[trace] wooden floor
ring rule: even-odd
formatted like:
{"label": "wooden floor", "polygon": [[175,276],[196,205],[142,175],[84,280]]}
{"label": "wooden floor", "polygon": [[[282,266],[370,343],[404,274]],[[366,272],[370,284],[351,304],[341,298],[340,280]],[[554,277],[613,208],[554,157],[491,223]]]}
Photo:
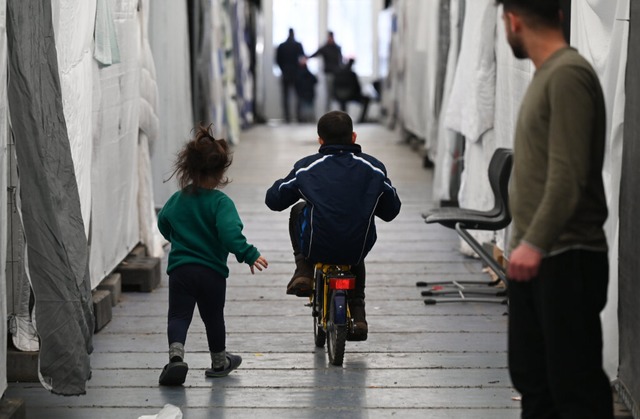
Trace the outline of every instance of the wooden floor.
{"label": "wooden floor", "polygon": [[285,288],[294,268],[287,230],[288,212],[273,213],[264,204],[265,191],[277,178],[285,176],[296,160],[317,150],[315,125],[259,126],[244,132],[241,143],[235,148],[234,161],[229,174],[233,181],[226,189],[239,209],[249,241],[257,246],[270,263],[268,270],[251,276],[247,265],[240,265],[231,256],[226,309],[227,349],[244,357],[242,367],[225,379],[205,379],[204,372],[210,362],[202,321],[196,316],[187,339],[186,356],[190,369],[184,388],[164,388],[157,385],[159,373],[168,359],[166,338],[167,280],[151,293],[125,293],[110,324],[94,336],[93,377],[88,383],[87,395],[76,397],[52,396],[38,384],[11,384],[6,396],[24,398],[29,418],[82,418],[121,419],[156,414],[167,402],[180,407],[185,418],[434,418],[494,419],[519,417],[519,405],[506,368],[506,306],[480,303],[424,305],[415,281],[485,278],[479,261],[462,256],[457,250],[459,243],[454,232],[443,227],[424,224],[420,214],[431,206],[431,172],[422,168],[422,158],[407,145],[398,143],[398,135],[375,124],[356,127],[363,150],[383,161],[403,203],[400,215],[389,224],[378,220],[379,239],[367,260],[367,311],[370,333],[367,342],[348,342],[343,367],[329,366],[325,351],[314,348],[311,315],[303,299],[285,295]]}

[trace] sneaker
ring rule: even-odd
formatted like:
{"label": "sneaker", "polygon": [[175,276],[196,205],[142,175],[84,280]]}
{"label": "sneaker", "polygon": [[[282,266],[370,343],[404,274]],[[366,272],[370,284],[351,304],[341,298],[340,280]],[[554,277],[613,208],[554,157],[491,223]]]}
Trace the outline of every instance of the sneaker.
{"label": "sneaker", "polygon": [[188,370],[188,364],[184,362],[180,359],[180,361],[173,361],[165,365],[165,366],[159,378],[159,384],[165,386],[177,386],[182,385],[185,381]]}
{"label": "sneaker", "polygon": [[312,294],[313,288],[313,279],[308,277],[298,277],[291,280],[287,287],[287,295],[295,295],[299,297],[308,297]]}
{"label": "sneaker", "polygon": [[212,377],[216,378],[228,376],[231,372],[240,366],[242,362],[242,358],[240,356],[227,353],[226,356],[229,361],[229,365],[225,368],[213,368],[205,370],[205,377]]}

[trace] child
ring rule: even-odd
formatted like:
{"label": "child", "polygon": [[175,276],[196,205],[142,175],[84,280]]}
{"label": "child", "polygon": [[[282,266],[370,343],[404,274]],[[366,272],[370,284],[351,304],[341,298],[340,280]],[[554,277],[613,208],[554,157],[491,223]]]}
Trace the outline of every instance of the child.
{"label": "child", "polygon": [[295,272],[287,287],[287,294],[309,296],[313,286],[313,265],[318,262],[351,265],[356,278],[356,288],[348,293],[349,305],[355,326],[352,340],[366,340],[368,331],[364,307],[365,271],[364,260],[376,241],[374,214],[385,221],[392,221],[400,211],[401,203],[395,189],[388,178],[383,164],[373,157],[361,152],[361,147],[355,143],[356,137],[351,119],[346,112],[332,111],[321,117],[317,126],[320,148],[318,153],[304,158],[295,163],[292,171],[283,179],[277,180],[266,194],[266,206],[275,211],[282,211],[302,199],[303,201],[293,206],[290,217],[289,228],[296,264]]}
{"label": "child", "polygon": [[247,243],[242,231],[243,226],[234,204],[229,197],[218,189],[229,183],[224,173],[231,163],[230,151],[224,139],[215,140],[209,128],[200,127],[196,130],[195,139],[189,141],[178,155],[172,176],[177,174],[180,190],[171,196],[158,215],[158,226],[161,233],[172,244],[168,259],[169,289],[168,336],[170,362],[164,368],[159,379],[160,385],[180,385],[185,382],[188,366],[183,360],[186,337],[196,303],[205,326],[212,365],[205,372],[206,377],[225,377],[242,363],[242,357],[225,352],[225,331],[224,312],[226,281],[229,273],[227,259],[230,252],[234,254],[237,260],[249,264],[252,275],[255,268],[261,271],[269,265],[255,247]]}

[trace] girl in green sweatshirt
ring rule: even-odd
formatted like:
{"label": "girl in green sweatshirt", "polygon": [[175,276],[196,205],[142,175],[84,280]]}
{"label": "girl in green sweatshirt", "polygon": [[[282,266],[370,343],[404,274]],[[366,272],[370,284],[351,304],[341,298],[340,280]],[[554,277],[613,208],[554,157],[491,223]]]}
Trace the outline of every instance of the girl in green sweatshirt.
{"label": "girl in green sweatshirt", "polygon": [[225,140],[214,138],[209,127],[197,127],[194,139],[188,142],[178,155],[172,176],[176,175],[180,188],[166,203],[158,215],[158,226],[161,233],[172,244],[168,259],[169,291],[168,336],[170,362],[164,368],[159,379],[160,385],[180,385],[184,383],[189,366],[184,361],[184,346],[196,303],[205,326],[213,366],[205,371],[206,377],[224,377],[239,366],[242,361],[241,357],[226,352],[224,312],[226,280],[229,274],[227,263],[229,253],[233,253],[238,261],[249,265],[252,273],[267,267],[268,263],[255,246],[248,243],[242,232],[243,225],[232,200],[219,189],[230,182],[224,174],[231,163],[230,151]]}

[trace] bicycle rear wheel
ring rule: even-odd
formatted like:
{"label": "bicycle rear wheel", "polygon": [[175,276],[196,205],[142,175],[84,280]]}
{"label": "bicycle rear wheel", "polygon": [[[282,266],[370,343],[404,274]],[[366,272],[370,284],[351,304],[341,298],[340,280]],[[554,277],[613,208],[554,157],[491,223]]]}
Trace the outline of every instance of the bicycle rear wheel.
{"label": "bicycle rear wheel", "polygon": [[344,357],[347,333],[346,315],[346,296],[343,292],[337,294],[334,290],[331,294],[329,311],[327,321],[327,348],[330,364],[337,366],[342,365]]}

